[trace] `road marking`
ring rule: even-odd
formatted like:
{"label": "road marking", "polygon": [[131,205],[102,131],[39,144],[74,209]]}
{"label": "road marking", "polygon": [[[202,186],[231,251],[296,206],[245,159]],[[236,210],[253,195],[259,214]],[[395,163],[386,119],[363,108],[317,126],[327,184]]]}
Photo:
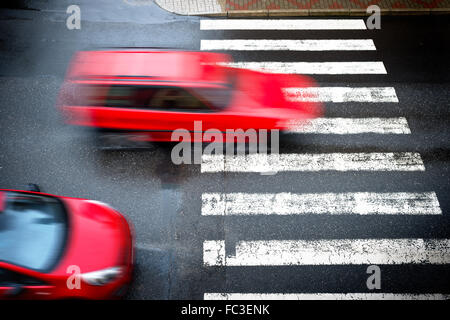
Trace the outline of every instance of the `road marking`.
{"label": "road marking", "polygon": [[204,266],[281,266],[304,265],[373,265],[428,264],[450,264],[450,239],[339,239],[337,240],[275,240],[241,241],[237,242],[235,256],[225,255],[225,240],[204,241],[203,254]]}
{"label": "road marking", "polygon": [[446,300],[450,299],[450,294],[413,294],[407,293],[403,294],[393,293],[204,293],[204,300]]}
{"label": "road marking", "polygon": [[308,193],[304,194],[282,193],[203,193],[201,212],[202,216],[249,215],[291,215],[314,214],[341,215],[345,214],[364,215],[438,215],[442,214],[437,197],[434,192],[416,193],[384,193],[356,192],[354,193]]}
{"label": "road marking", "polygon": [[398,118],[318,118],[305,121],[291,121],[289,129],[286,133],[297,133],[320,134],[363,134],[367,133],[384,134],[411,134],[411,132],[406,119],[402,117]]}
{"label": "road marking", "polygon": [[287,40],[247,39],[226,39],[224,40],[201,40],[201,50],[232,50],[245,51],[268,50],[308,51],[370,51],[377,50],[372,39],[344,39],[322,40]]}
{"label": "road marking", "polygon": [[267,19],[212,19],[210,20],[200,20],[200,30],[366,30],[366,26],[363,19],[304,19],[300,20],[292,19],[275,20]]}
{"label": "road marking", "polygon": [[138,242],[138,243],[135,244],[135,248],[138,249],[142,250],[155,251],[162,251],[167,249],[159,246],[158,247],[151,244]]}
{"label": "road marking", "polygon": [[355,102],[361,102],[382,103],[387,102],[398,103],[399,101],[394,88],[392,87],[307,87],[305,88],[284,88],[285,95],[290,101],[313,102],[332,102],[336,103]]}
{"label": "road marking", "polygon": [[419,153],[414,153],[405,152],[403,153],[335,153],[313,154],[260,154],[238,155],[214,155],[202,154],[201,172],[271,172],[294,171],[403,171],[424,171],[425,168]]}
{"label": "road marking", "polygon": [[266,72],[292,74],[388,74],[384,66],[383,62],[377,61],[367,61],[365,62],[237,62],[219,63],[219,64],[231,67],[248,69]]}

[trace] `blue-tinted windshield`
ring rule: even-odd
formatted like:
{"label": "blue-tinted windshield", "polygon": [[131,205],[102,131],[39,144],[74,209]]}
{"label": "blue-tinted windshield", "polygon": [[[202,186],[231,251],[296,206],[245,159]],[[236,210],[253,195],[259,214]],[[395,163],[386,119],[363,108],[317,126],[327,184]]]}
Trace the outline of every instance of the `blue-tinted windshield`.
{"label": "blue-tinted windshield", "polygon": [[1,198],[3,198],[2,212],[0,210],[0,260],[13,264],[40,271],[47,271],[56,265],[64,249],[67,232],[67,216],[64,208],[61,202],[57,199],[53,197],[16,192],[5,192]]}

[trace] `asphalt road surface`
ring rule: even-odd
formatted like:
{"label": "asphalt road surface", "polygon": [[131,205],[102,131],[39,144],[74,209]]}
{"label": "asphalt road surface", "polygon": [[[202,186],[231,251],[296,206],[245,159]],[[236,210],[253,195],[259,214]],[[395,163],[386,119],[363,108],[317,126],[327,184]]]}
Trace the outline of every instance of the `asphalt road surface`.
{"label": "asphalt road surface", "polygon": [[[239,30],[232,30],[230,21],[201,22],[212,19],[171,15],[154,5],[133,6],[121,1],[79,1],[81,12],[81,30],[67,30],[66,24],[68,1],[36,1],[0,11],[0,188],[23,189],[27,183],[37,183],[48,193],[99,200],[110,204],[129,217],[134,224],[137,240],[136,275],[128,299],[195,299],[234,298],[233,294],[247,294],[247,298],[263,297],[319,298],[324,293],[336,298],[396,297],[440,298],[450,293],[450,20],[446,17],[382,17],[380,30],[366,30],[363,19],[327,19],[319,29],[299,18],[287,28],[284,20],[278,20],[267,30],[261,30],[263,22],[240,22]],[[325,117],[304,130],[283,136],[280,142],[281,162],[275,175],[262,174],[239,160],[220,170],[213,170],[208,164],[175,166],[170,160],[170,147],[162,145],[147,151],[99,152],[86,131],[64,125],[55,109],[55,100],[70,58],[76,50],[118,46],[167,47],[228,52],[240,66],[285,72],[310,73],[322,87],[317,94],[326,107]],[[368,265],[379,265],[381,274],[381,289],[368,290]],[[348,40],[343,42],[302,41],[297,40]],[[290,40],[282,43],[256,40]],[[344,23],[350,23],[354,28],[344,30]],[[243,42],[207,40],[248,40]]]}

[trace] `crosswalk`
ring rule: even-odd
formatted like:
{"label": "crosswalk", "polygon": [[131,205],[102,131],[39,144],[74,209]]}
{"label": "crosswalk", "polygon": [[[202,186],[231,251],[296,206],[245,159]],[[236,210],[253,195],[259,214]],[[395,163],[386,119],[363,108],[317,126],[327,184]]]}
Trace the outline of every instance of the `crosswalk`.
{"label": "crosswalk", "polygon": [[450,264],[450,240],[433,239],[338,239],[336,240],[277,240],[239,241],[236,246],[236,252],[234,256],[226,256],[225,251],[225,240],[204,241],[204,266],[281,266],[304,265],[337,265],[358,264],[377,265],[400,264]]}
{"label": "crosswalk", "polygon": [[[223,239],[203,239],[203,264],[205,268],[220,267],[226,268],[352,265],[441,265],[450,264],[450,239],[398,238],[394,234],[389,238],[318,239],[314,240],[296,239],[263,240],[259,239],[236,241],[232,251],[226,250],[227,242]],[[263,193],[239,192],[206,192],[202,194],[201,214],[203,218],[216,216],[241,218],[250,217],[322,216],[326,217],[389,216],[440,217],[442,213],[437,195],[432,189],[422,192],[407,192],[400,183],[397,190],[388,192],[375,192],[368,190],[360,190],[349,192],[317,192],[311,193],[277,192],[265,189]],[[242,174],[280,172],[300,173],[305,172],[320,174],[324,172],[361,174],[365,173],[404,173],[425,172],[426,168],[420,153],[401,150],[394,152],[378,152],[283,153],[279,154],[221,155],[202,155],[201,174],[214,174],[233,173]],[[246,39],[233,35],[233,39],[201,39],[200,49],[225,51],[229,53],[259,51],[267,56],[282,51],[305,52],[318,52],[329,51],[334,53],[334,61],[240,61],[225,63],[233,67],[287,74],[336,75],[341,80],[347,76],[358,75],[370,76],[389,74],[383,61],[340,61],[346,53],[352,51],[364,53],[378,50],[368,31],[365,39],[343,38],[311,39],[307,36],[303,39]],[[304,122],[291,122],[289,134],[338,135],[349,142],[353,135],[368,134],[393,137],[412,134],[406,116],[394,117],[371,117],[369,113],[366,117],[325,117]],[[276,30],[311,32],[318,30],[339,30],[343,32],[367,29],[363,19],[202,19],[199,28],[205,31],[244,31],[247,36],[249,31]],[[383,86],[358,87],[344,86],[341,81],[338,86],[323,86],[311,88],[285,88],[284,93],[289,100],[301,102],[315,101],[344,107],[349,103],[388,108],[399,103],[395,88]],[[268,293],[260,292],[204,292],[204,299],[211,300],[233,299],[260,300],[268,299],[307,300],[313,299],[342,300],[354,299],[361,300],[415,300],[450,299],[448,294],[388,293],[363,293],[285,292]]]}
{"label": "crosswalk", "polygon": [[238,19],[234,20],[224,19],[216,19],[212,20],[200,20],[200,30],[365,30],[366,26],[363,20],[359,19],[304,19],[300,20],[294,19],[273,20],[269,19]]}
{"label": "crosswalk", "polygon": [[362,293],[340,294],[323,294],[319,293],[311,294],[292,294],[280,293],[270,294],[248,293],[206,293],[204,296],[205,300],[253,300],[257,301],[266,300],[446,300],[450,299],[450,295],[446,294],[396,294],[374,293]]}
{"label": "crosswalk", "polygon": [[408,193],[402,192],[388,193],[355,192],[357,193],[304,193],[300,194],[286,193],[268,193],[264,194],[236,193],[203,193],[202,198],[202,208],[201,213],[205,216],[212,215],[217,216],[224,215],[287,215],[316,214],[337,215],[341,214],[374,215],[394,214],[403,215],[437,215],[442,214],[437,197],[434,192],[420,193]]}
{"label": "crosswalk", "polygon": [[398,99],[394,87],[310,87],[308,88],[285,88],[284,92],[289,100],[293,101],[306,102],[310,101],[315,102],[331,102],[335,103],[356,102],[379,103],[384,103],[388,102],[397,103]]}
{"label": "crosswalk", "polygon": [[331,39],[327,40],[257,40],[234,39],[232,40],[201,40],[201,50],[238,50],[242,51],[265,50],[277,50],[300,51],[363,51],[376,50],[374,43],[371,39],[338,40]]}
{"label": "crosswalk", "polygon": [[235,62],[223,63],[223,64],[231,67],[248,69],[257,71],[261,71],[274,73],[297,74],[319,75],[330,74],[334,75],[357,74],[386,74],[387,72],[383,63],[379,61],[368,61],[346,62],[287,62],[269,61],[267,62]]}
{"label": "crosswalk", "polygon": [[296,172],[307,171],[311,171],[315,172],[320,171],[424,171],[425,168],[419,153],[331,153],[317,154],[313,153],[309,154],[259,154],[237,155],[202,155],[201,172],[279,172],[292,171]]}
{"label": "crosswalk", "polygon": [[290,130],[286,133],[299,133],[322,134],[361,134],[365,133],[388,134],[411,134],[406,118],[402,117],[394,118],[374,118],[322,118],[312,119],[308,121],[291,121],[290,126]]}

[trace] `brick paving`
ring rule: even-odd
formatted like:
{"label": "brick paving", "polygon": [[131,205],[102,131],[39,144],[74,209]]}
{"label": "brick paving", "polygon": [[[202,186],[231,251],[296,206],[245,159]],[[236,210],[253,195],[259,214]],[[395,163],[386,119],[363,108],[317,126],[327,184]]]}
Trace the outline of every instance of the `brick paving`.
{"label": "brick paving", "polygon": [[392,14],[409,13],[420,13],[424,14],[443,13],[450,13],[450,0],[154,0],[159,6],[171,12],[184,15],[207,14],[220,16],[243,15],[253,16],[287,15],[296,15],[303,14],[307,15],[324,14],[339,14],[364,13],[369,5],[377,5],[382,9],[382,13]]}

